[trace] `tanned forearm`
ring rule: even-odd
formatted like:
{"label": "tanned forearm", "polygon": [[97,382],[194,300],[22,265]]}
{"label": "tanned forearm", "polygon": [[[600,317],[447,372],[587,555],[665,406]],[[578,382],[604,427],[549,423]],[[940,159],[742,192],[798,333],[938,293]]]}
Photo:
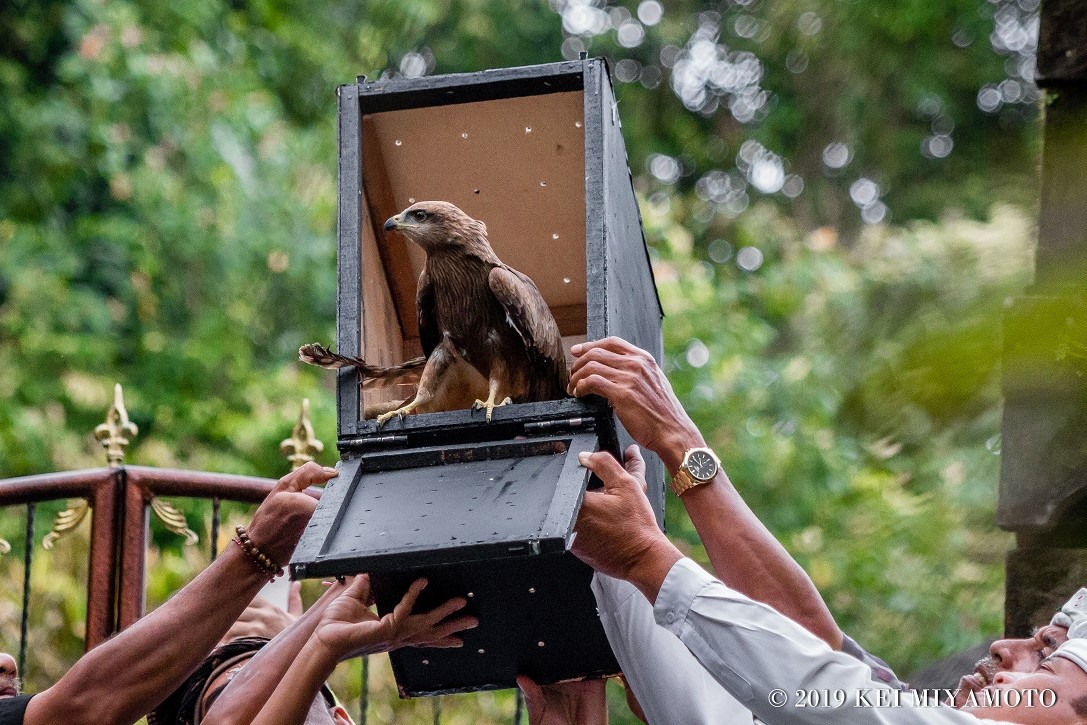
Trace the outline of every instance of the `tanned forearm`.
{"label": "tanned forearm", "polygon": [[338,656],[330,651],[315,639],[309,639],[302,648],[299,654],[254,720],[252,725],[302,725],[320,688],[331,675],[338,663]]}
{"label": "tanned forearm", "polygon": [[[843,635],[810,577],[751,510],[722,470],[711,483],[689,489],[680,498],[703,543],[717,577],[728,586],[752,599],[769,605],[825,641],[836,650],[841,648]],[[690,448],[706,446],[702,435],[693,427],[674,432],[658,453],[673,476],[681,464],[683,453]]]}
{"label": "tanned forearm", "polygon": [[186,587],[152,613],[139,620],[123,633],[103,643],[85,655],[52,687],[32,699],[28,705],[25,722],[29,725],[48,725],[59,722],[93,725],[134,723],[183,682],[225,633],[267,581],[238,546],[228,546],[221,556]]}
{"label": "tanned forearm", "polygon": [[290,666],[311,636],[328,604],[343,591],[342,585],[334,584],[301,617],[278,635],[255,655],[230,682],[201,721],[207,725],[248,725],[254,721],[264,703],[268,701]]}
{"label": "tanned forearm", "polygon": [[[841,646],[841,633],[809,577],[752,513],[722,472],[714,482],[687,491],[681,498],[703,542],[718,577],[732,588],[773,607],[837,648]],[[622,339],[612,337],[572,346],[573,363],[568,391],[575,396],[598,395],[607,398],[620,422],[635,441],[659,455],[671,474],[676,473],[688,448],[705,446],[704,439],[676,397],[670,383],[652,355]]]}
{"label": "tanned forearm", "polygon": [[[137,721],[184,681],[231,627],[269,578],[239,546],[228,545],[220,557],[161,607],[84,656],[52,687],[29,701],[25,721],[30,725],[51,725],[57,722],[93,725],[126,725]],[[305,492],[308,486],[324,483],[336,476],[338,471],[309,462],[278,480],[256,511],[248,528],[250,541],[273,562],[288,561],[317,504],[314,497]]]}
{"label": "tanned forearm", "polygon": [[631,583],[644,595],[651,605],[655,605],[658,594],[668,574],[675,563],[683,557],[682,553],[661,534],[661,540],[645,550],[637,560],[637,564],[631,567],[624,578]]}

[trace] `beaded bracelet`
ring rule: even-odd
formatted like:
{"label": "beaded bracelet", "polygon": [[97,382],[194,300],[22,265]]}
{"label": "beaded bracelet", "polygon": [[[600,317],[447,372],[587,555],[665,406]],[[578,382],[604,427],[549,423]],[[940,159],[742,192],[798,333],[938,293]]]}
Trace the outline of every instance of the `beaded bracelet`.
{"label": "beaded bracelet", "polygon": [[236,525],[235,529],[237,536],[231,540],[239,546],[262,573],[268,576],[270,581],[283,574],[283,568],[279,566],[253,543],[245,527]]}

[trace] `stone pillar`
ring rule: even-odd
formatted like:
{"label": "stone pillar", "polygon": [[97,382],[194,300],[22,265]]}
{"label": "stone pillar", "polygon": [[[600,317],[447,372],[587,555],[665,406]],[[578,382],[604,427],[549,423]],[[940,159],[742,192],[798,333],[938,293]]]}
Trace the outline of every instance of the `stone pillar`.
{"label": "stone pillar", "polygon": [[1076,589],[1087,584],[1087,0],[1043,0],[1036,78],[1043,91],[1044,131],[1038,241],[1034,284],[1009,306],[1004,323],[1004,411],[998,525],[1017,534],[1017,547],[1007,558],[1005,635],[1028,636],[1032,627],[1046,623],[1056,608]]}

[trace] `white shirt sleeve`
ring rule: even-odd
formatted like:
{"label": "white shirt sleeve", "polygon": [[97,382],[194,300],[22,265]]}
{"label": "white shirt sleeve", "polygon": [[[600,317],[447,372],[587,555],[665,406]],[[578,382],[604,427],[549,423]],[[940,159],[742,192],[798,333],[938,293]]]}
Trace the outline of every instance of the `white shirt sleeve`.
{"label": "white shirt sleeve", "polygon": [[750,725],[753,721],[751,713],[726,691],[702,666],[676,636],[656,623],[652,607],[643,595],[630,583],[596,573],[592,585],[602,624],[628,684],[651,725]]}
{"label": "white shirt sleeve", "polygon": [[[872,680],[870,668],[847,654],[833,651],[827,644],[769,606],[754,601],[722,584],[689,559],[680,559],[668,573],[654,606],[655,621],[675,634],[707,670],[735,699],[768,725],[779,723],[790,725],[833,722],[839,725],[978,725],[991,722],[948,707],[916,704],[913,693],[904,693]],[[810,706],[813,692],[817,707],[799,706],[804,699]]]}

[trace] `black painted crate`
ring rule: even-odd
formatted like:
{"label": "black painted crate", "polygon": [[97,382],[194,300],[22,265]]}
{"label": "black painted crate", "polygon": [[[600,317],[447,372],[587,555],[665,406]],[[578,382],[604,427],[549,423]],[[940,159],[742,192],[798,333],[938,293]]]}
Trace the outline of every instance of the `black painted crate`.
{"label": "black painted crate", "polygon": [[[339,211],[338,350],[389,365],[419,354],[414,288],[423,256],[399,235],[384,235],[383,222],[417,199],[449,200],[486,224],[497,255],[534,279],[555,315],[566,345],[618,334],[662,358],[661,313],[628,166],[614,94],[604,60],[585,60],[477,73],[358,83],[339,88]],[[519,671],[545,682],[612,674],[618,670],[597,618],[588,582],[592,572],[566,551],[589,475],[575,461],[579,450],[620,450],[630,441],[604,401],[568,399],[500,407],[489,424],[480,411],[420,414],[378,425],[363,418],[363,407],[407,394],[394,390],[382,398],[367,398],[353,369],[343,369],[338,378],[338,436],[342,474],[328,490],[291,564],[298,577],[371,572],[380,610],[390,608],[416,575],[431,580],[421,606],[471,592],[470,610],[480,615],[482,627],[468,634],[463,651],[407,650],[393,655],[394,671],[404,696],[513,686]],[[663,524],[663,475],[659,459],[647,456],[650,501]]]}
{"label": "black painted crate", "polygon": [[619,670],[596,616],[594,598],[588,586],[592,572],[566,551],[588,476],[571,453],[596,448],[596,434],[592,431],[481,444],[477,442],[381,452],[343,460],[340,476],[328,486],[295,558],[292,571],[300,578],[370,571],[380,612],[390,611],[413,580],[423,576],[429,581],[417,607],[427,610],[454,595],[468,598],[467,612],[479,617],[481,626],[464,634],[465,647],[457,650],[406,649],[390,654],[402,695],[425,695],[514,686],[516,674],[528,674],[541,683],[614,674]]}

